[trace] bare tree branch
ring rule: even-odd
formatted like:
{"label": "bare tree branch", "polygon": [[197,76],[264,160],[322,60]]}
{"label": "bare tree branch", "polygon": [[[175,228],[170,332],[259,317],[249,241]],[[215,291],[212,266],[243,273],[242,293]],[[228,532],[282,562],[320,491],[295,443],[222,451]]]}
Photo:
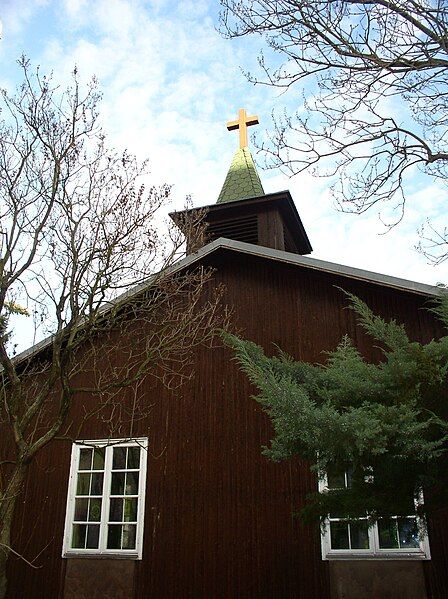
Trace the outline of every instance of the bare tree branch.
{"label": "bare tree branch", "polygon": [[[307,170],[333,179],[333,192],[341,210],[361,213],[375,205],[392,206],[395,217],[389,217],[388,226],[394,226],[402,219],[409,190],[407,186],[411,171],[417,169],[446,186],[448,158],[447,136],[448,132],[448,6],[441,0],[222,0],[221,30],[228,38],[256,34],[263,36],[269,48],[283,60],[280,66],[272,68],[264,55],[260,55],[261,78],[248,73],[249,80],[289,90],[299,87],[308,98],[296,115],[275,118],[274,134],[258,147],[264,152],[268,168],[281,168],[291,176]],[[421,250],[437,264],[448,258],[448,236],[443,231],[436,232],[426,251],[423,239]]]}

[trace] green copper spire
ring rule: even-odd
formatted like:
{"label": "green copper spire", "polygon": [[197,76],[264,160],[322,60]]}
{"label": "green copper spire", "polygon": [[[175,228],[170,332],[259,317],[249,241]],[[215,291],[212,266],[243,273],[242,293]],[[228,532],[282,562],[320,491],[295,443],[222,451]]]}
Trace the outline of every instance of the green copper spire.
{"label": "green copper spire", "polygon": [[224,203],[264,195],[264,191],[250,151],[247,147],[242,147],[237,150],[234,156],[222,188],[218,198],[217,203]]}

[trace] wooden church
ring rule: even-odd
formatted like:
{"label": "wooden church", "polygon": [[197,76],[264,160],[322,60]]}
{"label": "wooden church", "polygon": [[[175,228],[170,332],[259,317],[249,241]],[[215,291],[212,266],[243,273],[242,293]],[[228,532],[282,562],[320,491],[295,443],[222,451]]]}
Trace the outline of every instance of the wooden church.
{"label": "wooden church", "polygon": [[[22,558],[9,559],[9,598],[26,599],[294,599],[419,599],[448,597],[448,512],[430,522],[428,538],[420,539],[416,533],[406,535],[400,527],[387,541],[373,528],[363,543],[339,523],[339,535],[322,536],[319,525],[304,525],[296,515],[308,495],[316,489],[317,481],[305,462],[294,460],[278,464],[264,458],[260,451],[273,435],[268,417],[250,396],[254,391],[224,346],[195,351],[195,377],[173,393],[153,379],[138,388],[151,405],[146,418],[135,423],[134,438],[112,443],[98,421],[87,422],[81,439],[71,447],[55,442],[49,445],[33,466],[17,516],[14,545],[22,556],[39,555],[38,567],[30,567]],[[403,322],[411,338],[424,342],[441,335],[440,326],[424,306],[438,291],[433,287],[310,258],[311,245],[289,191],[265,194],[247,143],[247,126],[258,122],[240,109],[238,120],[228,124],[228,129],[239,129],[240,141],[217,202],[206,208],[208,241],[199,249],[191,247],[179,268],[200,264],[214,268],[212,285],[223,285],[236,330],[271,352],[275,343],[297,359],[315,362],[324,360],[323,352],[335,348],[344,333],[350,336],[365,356],[378,360],[377,351],[355,322],[340,287],[363,298],[376,313]],[[182,227],[182,213],[171,216]]]}

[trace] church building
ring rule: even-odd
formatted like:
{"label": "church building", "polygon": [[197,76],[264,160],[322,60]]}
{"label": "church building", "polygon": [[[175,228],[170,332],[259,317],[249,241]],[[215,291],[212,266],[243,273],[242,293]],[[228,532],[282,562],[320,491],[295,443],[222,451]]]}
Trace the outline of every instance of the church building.
{"label": "church building", "polygon": [[[432,599],[448,597],[448,540],[447,513],[428,522],[429,536],[421,539],[417,533],[406,540],[399,529],[393,541],[386,542],[374,526],[362,547],[343,523],[337,535],[301,521],[297,514],[319,483],[306,462],[296,459],[275,464],[261,454],[273,435],[269,418],[252,396],[256,392],[220,340],[213,347],[195,349],[194,378],[175,390],[165,388],[159,380],[146,379],[137,390],[151,406],[145,418],[136,422],[132,438],[111,440],[99,421],[86,422],[81,440],[71,446],[52,441],[31,468],[16,518],[14,545],[24,558],[39,554],[38,567],[31,567],[23,558],[12,556],[9,563],[9,599],[52,599]],[[199,249],[187,237],[187,256],[175,267],[180,271],[199,265],[214,268],[210,286],[224,286],[224,303],[231,309],[233,330],[272,353],[277,345],[295,358],[314,363],[325,360],[324,352],[335,348],[346,333],[365,357],[377,361],[380,354],[358,325],[341,288],[358,295],[379,315],[403,322],[410,337],[423,343],[442,335],[441,326],[425,306],[439,291],[434,287],[311,258],[312,247],[291,194],[285,190],[266,195],[247,143],[247,127],[259,121],[240,109],[238,119],[227,124],[229,130],[238,129],[240,142],[216,201],[204,209],[207,238]],[[186,212],[170,215],[181,229]]]}

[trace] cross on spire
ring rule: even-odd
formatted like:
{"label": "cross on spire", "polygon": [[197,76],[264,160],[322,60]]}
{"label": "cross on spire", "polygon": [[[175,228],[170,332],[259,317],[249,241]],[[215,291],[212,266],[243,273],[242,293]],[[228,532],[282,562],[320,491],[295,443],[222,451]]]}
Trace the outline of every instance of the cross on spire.
{"label": "cross on spire", "polygon": [[239,134],[240,148],[244,148],[248,146],[247,127],[253,125],[259,124],[258,116],[252,116],[248,117],[245,109],[239,109],[238,115],[238,119],[234,121],[229,121],[227,124],[227,128],[229,131],[232,130],[239,129]]}

